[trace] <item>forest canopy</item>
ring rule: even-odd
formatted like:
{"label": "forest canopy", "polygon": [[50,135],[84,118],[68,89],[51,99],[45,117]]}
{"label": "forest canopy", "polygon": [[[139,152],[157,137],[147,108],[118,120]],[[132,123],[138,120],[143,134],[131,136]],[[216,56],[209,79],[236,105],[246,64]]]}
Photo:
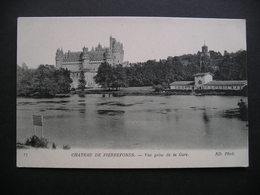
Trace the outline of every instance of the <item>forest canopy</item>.
{"label": "forest canopy", "polygon": [[175,81],[180,81],[187,80],[185,81],[194,80],[193,75],[199,72],[205,72],[209,72],[213,73],[215,80],[247,80],[246,67],[246,51],[242,50],[234,53],[225,52],[223,56],[220,52],[210,51],[210,58],[205,61],[205,67],[202,71],[200,66],[201,62],[200,54],[187,54],[180,56],[173,57],[169,57],[166,59],[157,61],[153,60],[149,60],[145,62],[141,63],[131,63],[129,66],[123,67],[120,64],[120,71],[115,71],[117,68],[107,64],[108,65],[101,64],[98,70],[98,73],[96,77],[96,82],[105,87],[111,87],[115,84],[119,82],[119,86],[127,86],[131,87],[144,86],[167,85]]}
{"label": "forest canopy", "polygon": [[70,73],[68,70],[64,69],[58,69],[56,68],[52,65],[41,65],[36,69],[30,69],[26,66],[24,64],[21,68],[21,66],[17,66],[17,96],[30,97],[52,97],[56,95],[56,94],[60,94],[69,93],[70,91],[70,85],[72,81],[70,77]]}

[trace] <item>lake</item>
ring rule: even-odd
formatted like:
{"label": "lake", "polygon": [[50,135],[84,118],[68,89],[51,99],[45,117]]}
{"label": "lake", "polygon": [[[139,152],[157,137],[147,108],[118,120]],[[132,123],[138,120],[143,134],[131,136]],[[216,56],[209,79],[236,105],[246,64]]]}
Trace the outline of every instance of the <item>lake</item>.
{"label": "lake", "polygon": [[[54,142],[60,147],[67,144],[74,148],[141,149],[221,149],[230,148],[234,149],[247,148],[248,144],[248,131],[247,122],[235,116],[227,116],[225,113],[230,110],[238,108],[237,103],[241,99],[247,102],[247,97],[229,96],[142,96],[108,97],[103,98],[101,95],[87,95],[83,98],[74,95],[68,98],[39,99],[27,98],[17,98],[17,141],[21,142],[25,142],[34,132],[32,124],[32,114],[38,114],[43,115],[44,123],[44,135],[50,142]],[[37,126],[37,135],[41,135],[41,128]]]}

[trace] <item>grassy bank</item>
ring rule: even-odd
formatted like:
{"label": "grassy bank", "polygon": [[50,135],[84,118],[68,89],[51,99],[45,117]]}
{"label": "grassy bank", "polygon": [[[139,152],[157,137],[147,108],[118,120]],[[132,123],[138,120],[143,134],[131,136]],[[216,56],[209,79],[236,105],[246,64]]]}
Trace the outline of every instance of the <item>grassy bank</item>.
{"label": "grassy bank", "polygon": [[232,96],[246,96],[246,92],[244,91],[224,90],[194,90],[196,91],[188,90],[167,90],[156,92],[151,86],[148,86],[144,87],[134,87],[122,88],[119,90],[106,90],[101,88],[95,89],[87,89],[85,90],[85,94],[109,94],[117,97],[124,96],[129,96],[148,95],[203,95],[213,95]]}
{"label": "grassy bank", "polygon": [[[82,93],[89,94],[103,94],[104,96],[109,95],[116,97],[125,96],[135,96],[156,95],[166,95],[164,96],[171,95],[202,95],[200,96],[207,95],[211,95],[232,96],[246,96],[247,94],[246,90],[241,91],[229,90],[194,90],[196,91],[188,90],[170,90],[170,89],[162,91],[155,91],[155,89],[151,86],[146,86],[144,87],[134,87],[122,88],[119,90],[109,90],[101,88],[95,88],[87,89]],[[79,94],[79,90],[75,90],[70,92],[70,94],[57,94],[51,97],[45,97],[47,96],[41,97],[33,97],[36,98],[55,98],[53,97],[63,98],[70,97],[70,95],[75,94]]]}
{"label": "grassy bank", "polygon": [[[108,90],[100,88],[92,89],[87,89],[85,90],[85,94],[109,94],[117,96],[134,95],[160,95],[160,93],[156,92],[155,93],[153,88],[149,86],[150,87],[134,87],[122,88],[119,90]],[[78,93],[76,92],[75,92],[73,93]]]}

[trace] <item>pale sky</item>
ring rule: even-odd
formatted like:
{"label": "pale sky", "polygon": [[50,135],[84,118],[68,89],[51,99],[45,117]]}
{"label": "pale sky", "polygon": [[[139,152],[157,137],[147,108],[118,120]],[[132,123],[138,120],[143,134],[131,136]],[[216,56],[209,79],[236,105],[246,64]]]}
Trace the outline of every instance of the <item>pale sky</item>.
{"label": "pale sky", "polygon": [[219,51],[223,53],[225,49],[229,52],[235,52],[241,49],[246,50],[246,24],[245,20],[237,19],[207,19],[147,17],[62,17],[23,17],[18,19],[17,59],[17,64],[21,65],[24,61],[30,68],[35,68],[42,64],[51,64],[55,65],[55,56],[57,48],[63,48],[64,53],[68,50],[73,51],[81,51],[84,46],[89,48],[96,47],[99,43],[103,46],[109,47],[109,36],[111,35],[119,41],[123,43],[125,52],[124,57],[124,61],[135,62],[143,62],[152,59],[165,59],[169,56],[178,56],[184,54],[193,54],[200,50],[205,41],[210,50]]}

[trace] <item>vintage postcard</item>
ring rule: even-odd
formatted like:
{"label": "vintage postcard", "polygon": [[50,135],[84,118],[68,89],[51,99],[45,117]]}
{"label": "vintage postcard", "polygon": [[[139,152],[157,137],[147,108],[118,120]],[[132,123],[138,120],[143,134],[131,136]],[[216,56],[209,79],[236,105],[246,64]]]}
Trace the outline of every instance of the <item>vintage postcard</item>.
{"label": "vintage postcard", "polygon": [[177,18],[159,17],[20,17],[17,22],[17,143],[17,167],[70,168],[171,168],[206,167],[248,167],[248,120],[247,115],[248,103],[247,94],[246,35],[246,21],[241,19]]}

